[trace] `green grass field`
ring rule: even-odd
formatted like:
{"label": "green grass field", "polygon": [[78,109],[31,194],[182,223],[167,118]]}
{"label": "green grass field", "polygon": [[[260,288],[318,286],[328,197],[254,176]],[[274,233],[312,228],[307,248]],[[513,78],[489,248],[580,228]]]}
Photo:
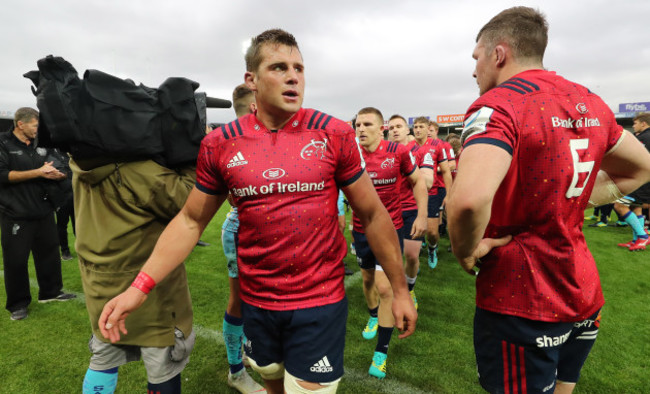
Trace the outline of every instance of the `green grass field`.
{"label": "green grass field", "polygon": [[[474,307],[474,279],[464,273],[446,249],[450,242],[444,237],[441,242],[441,260],[437,269],[429,270],[423,255],[421,272],[416,287],[420,307],[417,331],[412,337],[400,341],[394,334],[389,353],[387,378],[382,381],[369,377],[367,372],[376,341],[364,341],[360,334],[368,317],[361,289],[361,282],[354,256],[347,255],[348,266],[358,272],[346,279],[349,308],[345,361],[345,374],[339,387],[340,393],[482,393],[477,381],[472,341],[472,322]],[[646,393],[650,391],[650,336],[648,332],[650,317],[650,251],[633,253],[617,247],[615,243],[629,241],[631,231],[626,228],[585,228],[585,233],[600,270],[606,300],[600,334],[576,389],[575,393]],[[84,303],[82,298],[67,303],[31,304],[28,320],[11,322],[7,311],[0,312],[0,393],[79,393],[90,355],[87,344],[91,332]],[[221,333],[222,320],[228,296],[227,272],[220,244],[220,226],[227,210],[224,206],[201,238],[211,246],[196,248],[188,260],[187,265],[198,337],[190,363],[182,375],[184,393],[236,393],[226,385],[227,363]],[[142,363],[132,363],[120,369],[117,393],[145,393],[146,377]],[[64,290],[82,294],[76,258],[63,264]],[[4,306],[6,299],[4,289],[0,293],[0,303]],[[38,297],[34,279],[32,290],[33,299]],[[34,278],[33,267],[30,262],[30,273]]]}

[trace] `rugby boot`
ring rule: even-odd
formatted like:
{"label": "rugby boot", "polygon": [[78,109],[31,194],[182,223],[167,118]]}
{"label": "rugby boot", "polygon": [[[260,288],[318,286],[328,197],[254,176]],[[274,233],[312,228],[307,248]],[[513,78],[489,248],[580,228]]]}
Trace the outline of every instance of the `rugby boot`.
{"label": "rugby boot", "polygon": [[368,371],[370,375],[379,379],[384,379],[386,375],[386,370],[387,354],[375,351],[371,365]]}
{"label": "rugby boot", "polygon": [[373,339],[376,336],[378,327],[378,318],[376,317],[370,317],[365,328],[364,329],[362,333],[363,338],[367,340]]}
{"label": "rugby boot", "polygon": [[638,251],[645,250],[650,238],[639,238],[629,247],[628,251]]}

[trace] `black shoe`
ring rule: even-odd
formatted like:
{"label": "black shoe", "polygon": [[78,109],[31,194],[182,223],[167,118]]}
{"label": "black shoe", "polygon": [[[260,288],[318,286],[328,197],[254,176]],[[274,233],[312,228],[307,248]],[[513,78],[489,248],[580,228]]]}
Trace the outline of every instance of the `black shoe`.
{"label": "black shoe", "polygon": [[48,303],[54,301],[68,301],[77,297],[75,294],[65,293],[61,292],[58,296],[52,298],[46,299],[39,299],[38,302],[41,303]]}
{"label": "black shoe", "polygon": [[353,275],[354,273],[354,271],[350,269],[347,266],[343,268],[345,268],[345,275],[348,276]]}
{"label": "black shoe", "polygon": [[11,320],[22,320],[28,317],[28,311],[26,307],[24,307],[12,312],[11,313]]}
{"label": "black shoe", "polygon": [[210,246],[210,244],[204,241],[200,240],[199,240],[196,245],[196,246],[207,247],[205,246]]}
{"label": "black shoe", "polygon": [[64,261],[68,261],[73,259],[73,257],[69,251],[63,251],[61,255],[61,259]]}

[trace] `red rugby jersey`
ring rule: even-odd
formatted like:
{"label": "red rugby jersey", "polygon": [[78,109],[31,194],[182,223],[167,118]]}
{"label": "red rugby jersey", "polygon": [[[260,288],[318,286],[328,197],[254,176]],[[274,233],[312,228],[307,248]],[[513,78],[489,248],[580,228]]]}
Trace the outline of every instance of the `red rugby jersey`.
{"label": "red rugby jersey", "polygon": [[337,190],[355,181],[363,174],[363,167],[354,132],[348,124],[314,109],[300,109],[281,130],[270,131],[253,115],[247,115],[208,134],[202,142],[197,165],[197,189],[209,194],[232,193],[239,211],[238,265],[242,299],[251,305],[272,310],[292,310],[318,306],[339,302],[344,296],[344,270],[341,261],[346,254],[346,243],[338,228]]}
{"label": "red rugby jersey", "polygon": [[[437,163],[444,161],[448,161],[449,157],[447,151],[447,147],[445,144],[449,145],[444,141],[437,138],[433,139],[431,138],[427,140],[426,144],[430,146],[429,150],[430,149],[434,157],[438,159]],[[429,191],[429,195],[438,195],[438,188],[444,188],[445,184],[441,172],[438,171],[440,165],[436,165],[434,181],[433,185]]]}
{"label": "red rugby jersey", "polygon": [[[451,167],[452,163],[457,166],[457,163],[455,155],[453,148],[449,142],[445,140],[440,140],[444,143],[443,144],[450,168],[451,175],[452,177],[452,181],[455,176],[456,169],[452,170]],[[438,175],[441,175],[438,177],[442,178],[441,173],[442,172],[438,171]],[[440,179],[443,183],[444,185],[444,179]],[[439,166],[438,169],[439,171]]]}
{"label": "red rugby jersey", "polygon": [[[403,176],[409,176],[416,168],[415,159],[409,150],[403,145],[385,140],[381,140],[379,145],[374,152],[369,152],[362,148],[361,150],[366,169],[382,202],[387,209],[390,215],[396,229],[403,227],[402,210],[400,200],[400,186]],[[361,223],[357,216],[353,214],[353,229],[358,232],[364,233]]]}
{"label": "red rugby jersey", "polygon": [[[433,158],[434,153],[429,150],[427,145],[421,147],[413,141],[410,143],[405,145],[411,152],[419,168],[427,168],[434,169],[437,167],[437,163]],[[417,210],[417,206],[415,198],[413,194],[413,189],[411,184],[407,178],[403,176],[400,187],[400,198],[402,211],[413,210]],[[435,178],[435,172],[434,174],[434,180]]]}
{"label": "red rugby jersey", "polygon": [[477,306],[492,311],[542,321],[554,322],[583,320],[600,308],[604,302],[597,268],[582,233],[583,215],[603,157],[622,139],[622,130],[608,106],[597,96],[584,87],[544,70],[530,70],[519,74],[484,94],[472,105],[466,114],[462,138],[465,149],[472,144],[485,143],[500,147],[512,154],[513,160],[509,170],[494,198],[486,237],[499,237],[511,234],[515,237],[508,245],[495,249],[485,257],[477,281]]}

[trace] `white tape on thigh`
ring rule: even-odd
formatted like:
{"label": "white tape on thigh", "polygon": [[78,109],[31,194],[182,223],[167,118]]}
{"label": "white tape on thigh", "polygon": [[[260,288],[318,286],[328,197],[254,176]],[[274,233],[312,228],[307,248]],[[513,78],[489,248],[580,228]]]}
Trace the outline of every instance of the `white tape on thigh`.
{"label": "white tape on thigh", "polygon": [[285,372],[283,363],[272,363],[266,366],[259,366],[249,355],[248,360],[252,369],[259,373],[261,377],[265,380],[278,380],[283,378]]}
{"label": "white tape on thigh", "polygon": [[303,387],[297,382],[305,380],[297,378],[286,371],[285,370],[284,379],[284,389],[287,394],[332,394],[336,393],[340,378],[334,381],[330,382],[319,382],[321,388],[315,390],[311,390]]}

